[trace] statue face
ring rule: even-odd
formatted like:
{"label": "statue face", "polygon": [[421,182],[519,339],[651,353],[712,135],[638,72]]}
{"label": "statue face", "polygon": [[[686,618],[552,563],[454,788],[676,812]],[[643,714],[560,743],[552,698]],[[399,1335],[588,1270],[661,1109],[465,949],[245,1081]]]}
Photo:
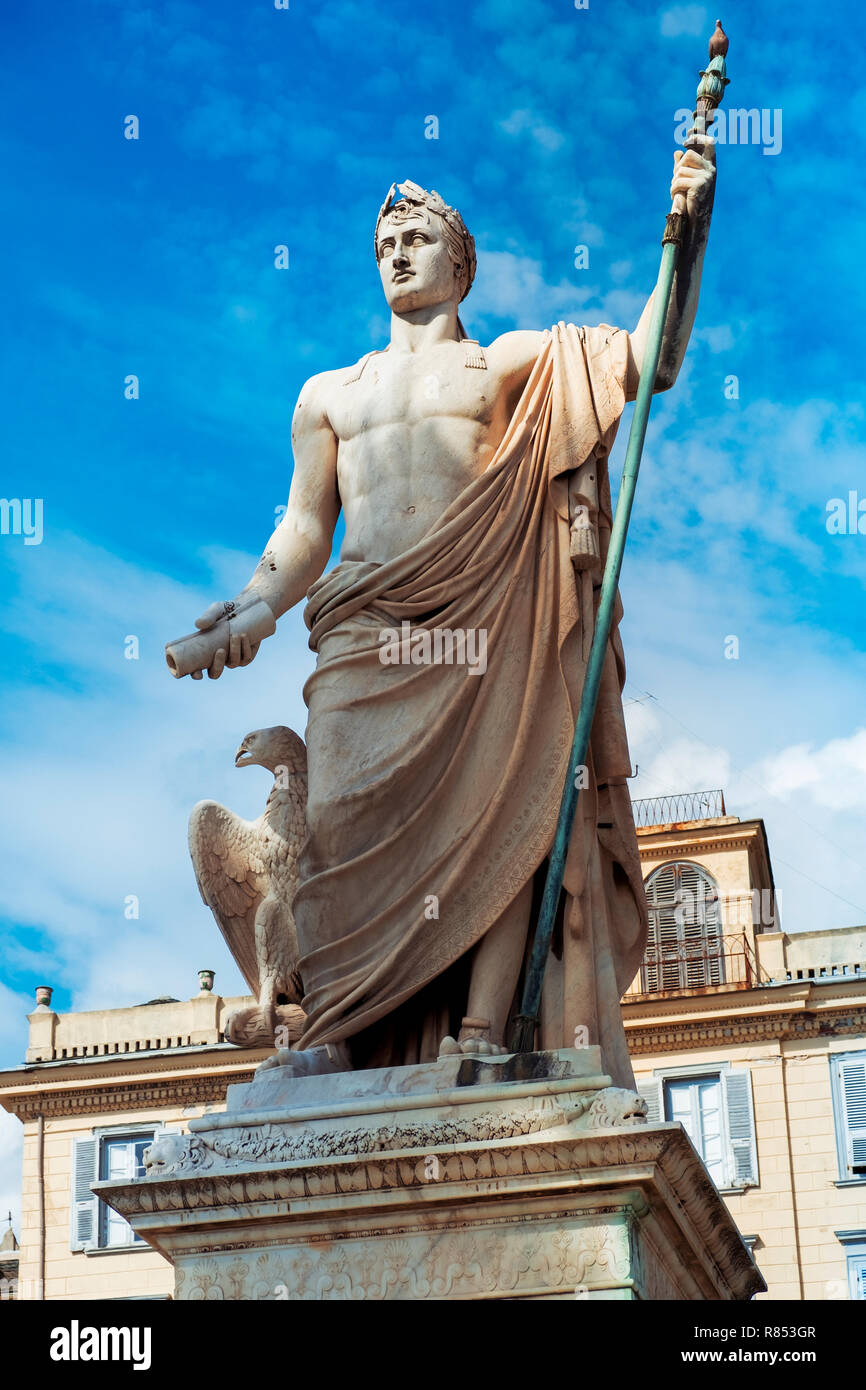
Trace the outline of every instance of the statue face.
{"label": "statue face", "polygon": [[457,297],[454,266],[441,231],[438,217],[432,214],[428,220],[422,216],[408,218],[404,221],[384,220],[380,228],[378,240],[379,270],[386,299],[390,308],[398,314],[447,302]]}

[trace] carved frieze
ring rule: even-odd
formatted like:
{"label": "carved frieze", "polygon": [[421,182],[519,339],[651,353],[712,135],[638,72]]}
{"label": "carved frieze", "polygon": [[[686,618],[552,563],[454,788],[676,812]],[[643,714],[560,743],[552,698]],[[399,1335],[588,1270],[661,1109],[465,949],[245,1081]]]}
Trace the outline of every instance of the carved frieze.
{"label": "carved frieze", "polygon": [[262,1301],[360,1300],[367,1301],[445,1299],[555,1293],[579,1298],[595,1287],[628,1287],[631,1277],[630,1245],[625,1221],[616,1224],[599,1221],[569,1231],[554,1223],[526,1222],[517,1228],[450,1229],[443,1237],[409,1230],[388,1237],[307,1245],[302,1251],[268,1251],[244,1257],[234,1254],[186,1260],[178,1270],[175,1297],[192,1301],[239,1300]]}
{"label": "carved frieze", "polygon": [[47,1118],[79,1115],[86,1117],[155,1108],[181,1108],[192,1105],[224,1103],[229,1085],[251,1081],[255,1073],[252,1069],[248,1071],[159,1079],[155,1077],[139,1082],[118,1083],[118,1078],[105,1073],[100,1077],[89,1074],[80,1089],[30,1091],[17,1097],[13,1091],[7,1091],[4,1101],[5,1106],[23,1122],[34,1120],[41,1114]]}
{"label": "carved frieze", "polygon": [[626,1033],[630,1055],[638,1056],[747,1042],[830,1036],[866,1035],[866,1008],[850,1007],[838,1010],[794,1011],[787,1013],[759,1013],[709,1019],[697,1017],[672,1024],[641,1024],[626,1017]]}
{"label": "carved frieze", "polygon": [[599,1092],[564,1096],[556,1105],[534,1103],[531,1099],[451,1120],[430,1114],[418,1119],[375,1126],[360,1123],[319,1131],[308,1126],[272,1124],[217,1130],[190,1136],[164,1135],[145,1152],[145,1167],[148,1178],[196,1173],[214,1169],[248,1169],[251,1164],[288,1164],[308,1158],[357,1157],[384,1152],[415,1149],[427,1152],[445,1147],[498,1140],[556,1130],[585,1117],[586,1128],[602,1129],[646,1123],[647,1103],[634,1092],[611,1086]]}

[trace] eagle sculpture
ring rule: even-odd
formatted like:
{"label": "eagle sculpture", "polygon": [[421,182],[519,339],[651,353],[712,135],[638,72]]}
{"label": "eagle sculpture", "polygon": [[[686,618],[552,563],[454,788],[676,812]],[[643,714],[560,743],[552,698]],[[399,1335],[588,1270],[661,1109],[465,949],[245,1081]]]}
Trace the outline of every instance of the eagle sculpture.
{"label": "eagle sculpture", "polygon": [[280,726],[254,731],[245,737],[235,755],[235,767],[264,766],[275,775],[263,815],[249,822],[214,801],[201,801],[192,810],[189,825],[189,845],[200,893],[212,913],[257,1003],[255,1007],[234,1011],[223,1029],[228,1040],[239,1045],[285,1046],[300,1036],[305,1016],[300,1006],[304,990],[298,970],[298,947],[292,904],[297,885],[298,857],[306,835],[307,763],[305,742],[288,727]]}

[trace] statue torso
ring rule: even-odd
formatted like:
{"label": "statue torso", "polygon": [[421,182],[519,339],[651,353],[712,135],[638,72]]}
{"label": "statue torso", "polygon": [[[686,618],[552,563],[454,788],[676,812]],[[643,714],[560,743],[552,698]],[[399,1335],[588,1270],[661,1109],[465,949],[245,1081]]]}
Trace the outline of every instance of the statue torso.
{"label": "statue torso", "polygon": [[451,340],[418,353],[382,352],[369,357],[359,377],[356,369],[330,374],[326,404],[328,418],[338,441],[337,478],[347,531],[340,558],[383,561],[398,555],[418,541],[461,492],[486,467],[498,447],[537,353],[539,334],[508,336],[530,340],[498,351],[498,343],[485,350],[486,368],[468,367],[465,345]]}

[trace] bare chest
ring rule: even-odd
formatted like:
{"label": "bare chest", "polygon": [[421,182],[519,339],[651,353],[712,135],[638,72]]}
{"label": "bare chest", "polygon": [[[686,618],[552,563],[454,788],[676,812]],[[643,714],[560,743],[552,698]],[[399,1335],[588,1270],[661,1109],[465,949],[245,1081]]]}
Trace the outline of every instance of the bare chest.
{"label": "bare chest", "polygon": [[341,441],[347,442],[362,434],[397,428],[410,432],[429,423],[451,419],[476,425],[485,431],[494,421],[502,388],[491,369],[467,367],[465,349],[455,344],[453,350],[419,354],[378,353],[368,359],[359,377],[335,385],[329,405],[329,415],[333,429]]}

